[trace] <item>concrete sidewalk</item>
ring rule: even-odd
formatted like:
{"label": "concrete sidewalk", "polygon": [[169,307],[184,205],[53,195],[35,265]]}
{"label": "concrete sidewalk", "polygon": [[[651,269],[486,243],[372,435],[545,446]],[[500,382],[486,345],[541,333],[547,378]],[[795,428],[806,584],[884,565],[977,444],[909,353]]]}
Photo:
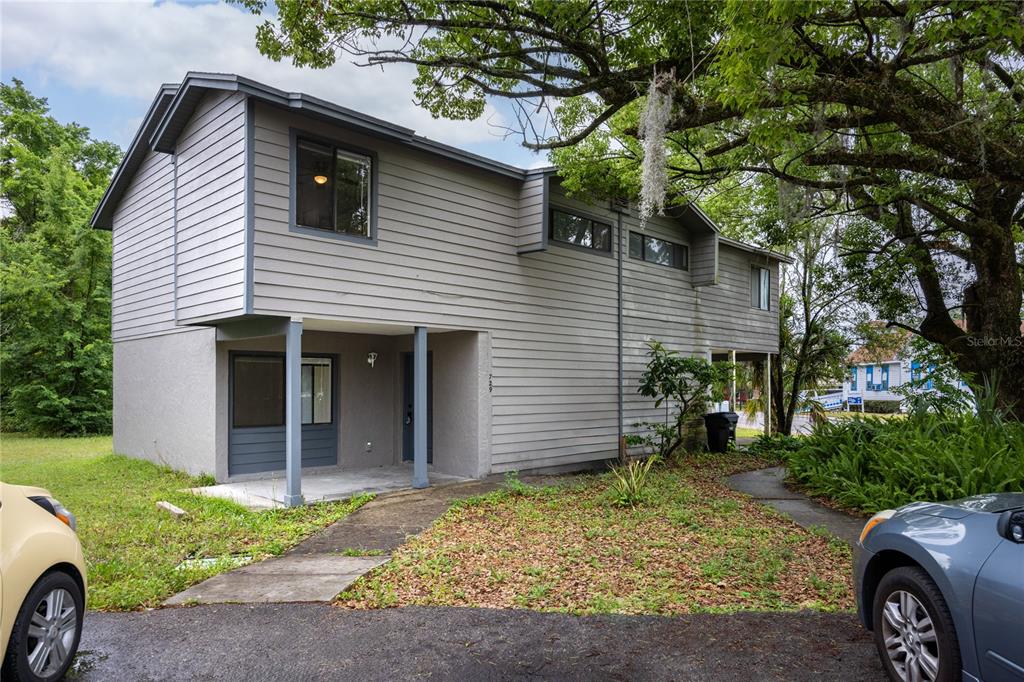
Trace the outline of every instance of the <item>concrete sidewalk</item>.
{"label": "concrete sidewalk", "polygon": [[367,572],[389,560],[391,552],[410,536],[418,534],[435,522],[455,501],[493,491],[502,484],[499,476],[484,480],[434,486],[420,490],[411,490],[381,495],[346,517],[304,541],[283,555],[217,575],[169,598],[164,605],[173,606],[200,604],[237,603],[328,602]]}
{"label": "concrete sidewalk", "polygon": [[791,490],[785,485],[786,470],[783,466],[741,473],[729,477],[728,484],[732,489],[742,492],[788,516],[801,526],[808,527],[822,527],[852,546],[856,544],[866,520],[829,508],[798,492]]}

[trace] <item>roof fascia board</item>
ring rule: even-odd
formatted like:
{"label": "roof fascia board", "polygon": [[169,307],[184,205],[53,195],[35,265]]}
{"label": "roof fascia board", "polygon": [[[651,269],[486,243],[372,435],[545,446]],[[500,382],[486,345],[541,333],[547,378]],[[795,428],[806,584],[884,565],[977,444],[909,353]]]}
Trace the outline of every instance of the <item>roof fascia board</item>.
{"label": "roof fascia board", "polygon": [[180,127],[179,117],[192,114],[182,109],[195,89],[211,90],[240,91],[260,101],[317,116],[337,124],[379,137],[395,141],[404,145],[518,180],[524,180],[528,171],[416,135],[414,131],[302,93],[290,93],[236,75],[188,73],[152,138],[153,147],[158,151],[172,153]]}
{"label": "roof fascia board", "polygon": [[123,184],[130,181],[135,169],[128,173],[128,168],[136,166],[149,147],[144,141],[148,142],[147,133],[160,119],[166,110],[167,104],[178,89],[177,84],[163,84],[144,115],[142,124],[136,132],[118,166],[115,170],[105,192],[90,219],[90,226],[99,229],[111,229],[110,215],[115,207],[110,203],[120,198],[123,191]]}
{"label": "roof fascia board", "polygon": [[734,248],[759,255],[762,255],[774,260],[789,264],[795,262],[792,258],[777,252],[762,248],[752,245],[720,235],[719,238],[720,243],[730,246]]}

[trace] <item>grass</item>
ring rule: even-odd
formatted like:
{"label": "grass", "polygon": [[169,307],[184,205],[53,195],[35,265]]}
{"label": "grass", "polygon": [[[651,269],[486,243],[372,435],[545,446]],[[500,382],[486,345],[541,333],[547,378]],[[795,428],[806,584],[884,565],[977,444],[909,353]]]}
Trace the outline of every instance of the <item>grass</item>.
{"label": "grass", "polygon": [[736,438],[752,438],[760,436],[764,434],[764,430],[759,428],[736,426]]}
{"label": "grass", "polygon": [[[242,555],[259,559],[280,553],[318,530],[346,516],[371,498],[364,496],[343,502],[319,504],[302,508],[252,512],[228,501],[179,493],[180,489],[209,483],[209,477],[194,477],[146,462],[113,455],[110,437],[60,439],[23,437],[14,433],[0,436],[0,479],[7,483],[45,487],[78,517],[78,532],[87,560],[90,608],[104,610],[127,610],[158,605],[167,597],[199,581],[232,567],[227,557]],[[189,514],[179,522],[154,507],[158,500],[171,501]],[[175,570],[180,561],[192,558],[219,558],[224,560],[210,567]]]}
{"label": "grass", "polygon": [[534,488],[518,485],[458,503],[440,521],[394,553],[392,561],[364,577],[339,597],[338,604],[351,608],[376,608],[414,604],[533,609],[579,613],[675,614],[689,612],[802,609],[841,610],[854,607],[850,586],[850,550],[845,544],[800,527],[770,509],[728,489],[720,480],[727,474],[764,465],[761,461],[739,454],[691,457],[677,466],[652,469],[644,502],[634,507],[616,506],[609,474],[577,478],[567,486]]}

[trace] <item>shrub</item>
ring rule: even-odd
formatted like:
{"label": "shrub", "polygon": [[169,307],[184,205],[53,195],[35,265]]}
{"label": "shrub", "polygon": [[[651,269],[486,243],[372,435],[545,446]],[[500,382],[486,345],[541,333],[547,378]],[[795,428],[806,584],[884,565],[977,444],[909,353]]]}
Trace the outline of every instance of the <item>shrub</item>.
{"label": "shrub", "polygon": [[612,503],[618,506],[635,507],[646,499],[650,471],[658,458],[654,455],[641,460],[635,460],[627,464],[613,468],[611,485],[609,490],[612,498]]}
{"label": "shrub", "polygon": [[800,447],[800,439],[793,436],[777,433],[775,434],[758,436],[753,442],[746,446],[746,451],[750,454],[769,461],[781,462],[786,460],[787,455]]}
{"label": "shrub", "polygon": [[868,413],[881,414],[895,414],[901,412],[901,403],[898,401],[872,400],[864,400],[864,411]]}
{"label": "shrub", "polygon": [[869,512],[900,506],[915,500],[942,501],[978,494],[1013,491],[1024,492],[1024,424],[1003,421],[996,415],[979,416],[971,415],[943,416],[922,412],[897,421],[856,419],[823,425],[784,455],[792,475],[812,493],[827,496],[843,506]]}

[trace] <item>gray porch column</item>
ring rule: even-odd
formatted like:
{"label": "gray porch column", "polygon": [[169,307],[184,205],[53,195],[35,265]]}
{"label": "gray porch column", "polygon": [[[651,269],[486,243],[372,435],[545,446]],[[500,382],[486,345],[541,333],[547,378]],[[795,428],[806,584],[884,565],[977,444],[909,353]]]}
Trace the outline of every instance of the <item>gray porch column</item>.
{"label": "gray porch column", "polygon": [[288,324],[286,332],[286,347],[285,360],[286,372],[285,395],[286,453],[286,491],[283,502],[289,507],[303,505],[303,498],[301,492],[301,454],[302,450],[301,435],[301,351],[302,321],[291,320]]}
{"label": "gray porch column", "polygon": [[729,353],[729,361],[731,365],[730,405],[729,405],[731,412],[738,412],[737,397],[736,398],[737,384],[736,351],[732,349]]}
{"label": "gray porch column", "polygon": [[425,488],[429,486],[427,467],[427,436],[428,432],[427,399],[427,363],[428,359],[427,344],[427,327],[418,326],[414,328],[413,417],[413,427],[414,462],[412,488]]}
{"label": "gray porch column", "polygon": [[765,407],[764,414],[765,418],[764,433],[770,436],[772,432],[771,425],[771,353],[766,353],[765,377],[764,381],[765,389]]}

